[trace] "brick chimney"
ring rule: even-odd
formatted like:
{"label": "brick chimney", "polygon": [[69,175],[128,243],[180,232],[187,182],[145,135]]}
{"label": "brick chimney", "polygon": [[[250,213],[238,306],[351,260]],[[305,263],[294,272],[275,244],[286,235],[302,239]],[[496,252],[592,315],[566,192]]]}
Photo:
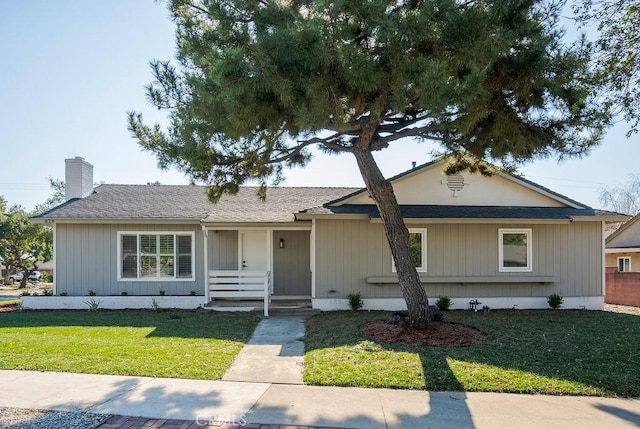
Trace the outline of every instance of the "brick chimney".
{"label": "brick chimney", "polygon": [[76,198],[83,198],[91,194],[93,190],[93,165],[84,160],[82,157],[74,157],[76,158],[65,159],[65,201]]}

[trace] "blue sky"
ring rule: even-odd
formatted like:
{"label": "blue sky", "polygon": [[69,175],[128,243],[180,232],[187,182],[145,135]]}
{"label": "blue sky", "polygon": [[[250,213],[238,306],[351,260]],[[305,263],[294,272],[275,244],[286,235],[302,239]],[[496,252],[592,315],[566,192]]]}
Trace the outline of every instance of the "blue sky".
{"label": "blue sky", "polygon": [[[158,171],[154,155],[141,150],[127,130],[126,112],[132,110],[143,112],[146,121],[161,120],[164,115],[147,104],[144,86],[153,79],[148,64],[151,59],[172,59],[174,51],[174,28],[164,4],[148,0],[0,0],[0,152],[4,167],[0,171],[0,194],[11,204],[19,204],[30,210],[50,195],[47,177],[64,178],[64,159],[80,155],[93,164],[95,181],[110,183],[144,183],[158,181],[164,184],[183,184],[189,182],[179,171]],[[601,145],[586,158],[559,163],[555,160],[534,161],[519,170],[527,178],[584,203],[600,208],[598,194],[601,187],[623,186],[632,174],[640,174],[640,137],[625,138],[626,124],[620,124],[609,132]],[[348,154],[333,156],[318,154],[307,167],[287,171],[285,186],[361,186],[362,182],[352,157]],[[412,160],[421,163],[428,161],[432,146],[404,140],[375,156],[387,178],[410,168]]]}

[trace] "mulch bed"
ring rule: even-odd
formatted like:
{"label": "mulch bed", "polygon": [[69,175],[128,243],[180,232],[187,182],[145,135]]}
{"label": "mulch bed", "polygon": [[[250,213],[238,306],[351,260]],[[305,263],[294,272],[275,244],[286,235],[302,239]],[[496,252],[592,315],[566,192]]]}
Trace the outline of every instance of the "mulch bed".
{"label": "mulch bed", "polygon": [[467,325],[455,323],[437,322],[428,330],[419,330],[401,325],[388,324],[381,320],[366,323],[360,327],[361,331],[368,337],[376,341],[386,343],[404,343],[424,346],[447,347],[463,347],[475,345],[484,341],[488,337],[485,333],[477,329]]}
{"label": "mulch bed", "polygon": [[17,306],[15,305],[8,306],[8,305],[6,306],[0,306],[0,313],[3,312],[11,312],[16,310],[17,308]]}

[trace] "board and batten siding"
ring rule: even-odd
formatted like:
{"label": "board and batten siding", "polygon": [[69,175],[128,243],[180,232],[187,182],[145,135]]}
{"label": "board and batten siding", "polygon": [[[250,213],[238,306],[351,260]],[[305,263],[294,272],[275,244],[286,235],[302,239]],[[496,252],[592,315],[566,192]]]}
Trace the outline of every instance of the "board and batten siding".
{"label": "board and batten siding", "polygon": [[[429,297],[447,296],[452,297],[545,297],[555,292],[567,297],[590,296],[602,296],[602,226],[600,222],[575,222],[560,224],[409,224],[409,228],[427,228],[427,273],[419,273],[421,277],[475,277],[479,276],[498,277],[553,276],[557,280],[554,284],[526,283],[426,283],[425,287]],[[318,219],[316,223],[316,298],[343,298],[350,293],[360,292],[364,298],[401,298],[402,294],[397,284],[380,285],[367,283],[367,277],[389,277],[397,275],[392,272],[391,252],[387,243],[382,224],[361,220],[330,220]],[[532,272],[499,272],[498,249],[498,228],[532,229]]]}
{"label": "board and batten siding", "polygon": [[[298,231],[276,230],[273,233],[273,242],[272,246],[273,258],[273,275],[274,295],[279,296],[311,296],[310,246],[310,231]],[[284,247],[280,249],[279,244],[280,239],[284,239]]]}
{"label": "board and batten siding", "polygon": [[238,230],[211,230],[208,234],[208,267],[212,270],[239,270],[238,257]]}
{"label": "board and batten siding", "polygon": [[[197,295],[204,295],[203,266],[203,237],[200,225],[151,225],[129,224],[71,224],[57,223],[56,228],[56,286],[57,294],[65,290],[69,296],[88,295],[91,289],[98,295],[118,295],[125,291],[130,295],[158,295],[160,290],[164,290],[167,295],[189,295],[191,290],[195,290]],[[118,281],[118,233],[126,231],[179,232],[186,231],[195,232],[195,252],[193,256],[195,261],[195,281]]]}

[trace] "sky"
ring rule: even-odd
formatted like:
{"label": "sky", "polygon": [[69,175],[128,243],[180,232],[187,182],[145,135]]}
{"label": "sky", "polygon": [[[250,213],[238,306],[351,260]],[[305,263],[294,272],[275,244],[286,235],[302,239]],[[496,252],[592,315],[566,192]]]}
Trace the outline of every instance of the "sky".
{"label": "sky", "polygon": [[[153,80],[149,64],[152,59],[170,60],[175,56],[174,27],[164,3],[151,0],[0,0],[0,157],[3,161],[0,171],[0,193],[10,205],[19,204],[29,211],[51,194],[48,178],[64,179],[64,159],[81,156],[94,165],[94,182],[140,184],[158,181],[163,184],[188,184],[189,179],[177,170],[160,171],[153,154],[142,151],[127,129],[126,112],[132,111],[142,112],[147,123],[162,121],[165,115],[148,104],[144,87]],[[620,122],[608,132],[601,145],[588,156],[559,163],[554,159],[532,161],[518,171],[526,178],[592,207],[601,208],[599,193],[602,188],[623,187],[633,174],[640,174],[640,136],[626,137],[627,125]],[[364,185],[351,154],[327,155],[316,153],[313,160],[305,167],[285,171],[285,186],[360,186]],[[381,169],[387,178],[410,168],[412,162],[422,163],[432,160],[430,155],[437,146],[404,140],[375,155]]]}

